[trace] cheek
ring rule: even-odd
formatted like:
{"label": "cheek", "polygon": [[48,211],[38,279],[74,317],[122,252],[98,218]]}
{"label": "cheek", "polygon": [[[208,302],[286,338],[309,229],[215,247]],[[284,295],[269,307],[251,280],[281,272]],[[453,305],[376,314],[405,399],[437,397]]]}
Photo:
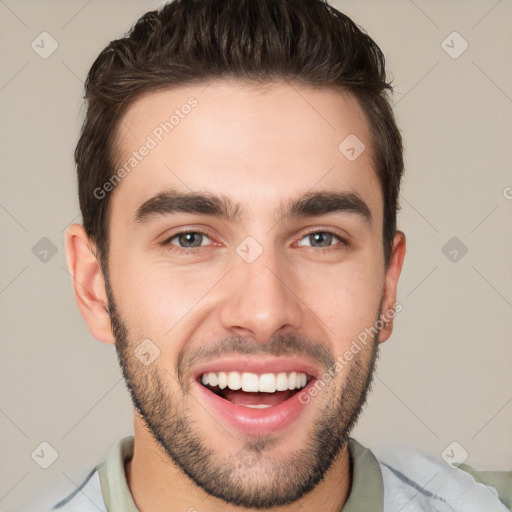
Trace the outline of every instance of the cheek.
{"label": "cheek", "polygon": [[193,271],[182,269],[171,269],[164,263],[156,261],[149,265],[125,264],[124,268],[119,268],[117,272],[118,277],[116,290],[119,302],[122,306],[123,317],[129,327],[130,333],[136,333],[140,337],[154,340],[162,351],[167,351],[179,348],[177,343],[170,343],[173,339],[177,339],[192,318],[197,319],[198,312],[201,311],[201,301],[215,281],[214,271],[202,272]]}
{"label": "cheek", "polygon": [[314,288],[310,287],[305,301],[328,327],[326,335],[333,340],[333,348],[336,353],[344,351],[359,334],[374,325],[378,314],[383,290],[384,276],[373,271],[370,266],[365,269],[352,267],[353,268],[340,268],[333,272],[328,273],[321,280],[317,280]]}

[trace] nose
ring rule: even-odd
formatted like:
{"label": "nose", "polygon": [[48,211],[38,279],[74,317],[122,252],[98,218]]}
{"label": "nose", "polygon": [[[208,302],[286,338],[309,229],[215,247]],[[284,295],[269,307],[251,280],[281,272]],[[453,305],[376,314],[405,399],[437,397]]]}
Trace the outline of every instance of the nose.
{"label": "nose", "polygon": [[301,327],[304,315],[303,304],[300,299],[300,292],[297,281],[292,268],[281,257],[280,261],[274,250],[265,249],[261,255],[254,261],[250,263],[235,255],[233,270],[227,274],[226,292],[220,311],[220,320],[224,328],[237,336],[248,337],[261,342],[265,342],[278,332],[297,331]]}

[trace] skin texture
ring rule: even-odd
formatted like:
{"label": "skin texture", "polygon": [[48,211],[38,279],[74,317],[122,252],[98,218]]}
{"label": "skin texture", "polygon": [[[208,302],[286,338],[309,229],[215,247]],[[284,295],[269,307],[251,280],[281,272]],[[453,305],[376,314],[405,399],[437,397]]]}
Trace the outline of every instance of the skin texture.
{"label": "skin texture", "polygon": [[[389,264],[385,269],[382,240],[383,199],[380,184],[374,170],[367,121],[353,96],[333,90],[278,83],[261,87],[226,81],[153,92],[136,101],[125,114],[118,133],[121,166],[169,114],[193,96],[199,103],[111,192],[109,278],[107,283],[95,256],[95,247],[78,223],[69,227],[66,233],[67,262],[73,277],[77,303],[93,337],[105,343],[115,343],[122,370],[135,406],[135,454],[126,469],[130,490],[140,511],[180,510],[239,511],[271,508],[275,511],[321,510],[339,512],[349,495],[351,478],[346,440],[360,412],[369,387],[380,342],[387,340],[392,332],[393,320],[362,348],[307,405],[300,417],[287,428],[263,437],[248,436],[232,429],[200,402],[191,372],[206,360],[204,347],[212,358],[228,355],[266,356],[298,355],[323,373],[350,348],[352,341],[395,305],[397,285],[405,253],[405,235],[397,231]],[[198,191],[225,195],[242,206],[246,215],[237,222],[205,215],[178,213],[155,217],[140,226],[132,221],[139,206],[154,195],[171,187],[183,192]],[[281,201],[319,190],[356,192],[372,212],[371,225],[354,213],[331,213],[318,217],[279,219],[276,213]],[[355,161],[349,161],[337,148],[349,134],[355,134],[367,148]],[[158,357],[146,367],[134,355],[134,349],[147,338],[161,351]],[[250,264],[235,249],[249,235],[257,241],[263,253]],[[206,236],[171,237],[184,229],[206,232]],[[254,454],[256,462],[250,468],[242,463],[238,453]],[[188,246],[201,245],[197,252],[177,253]],[[315,240],[311,233],[335,232]]]}

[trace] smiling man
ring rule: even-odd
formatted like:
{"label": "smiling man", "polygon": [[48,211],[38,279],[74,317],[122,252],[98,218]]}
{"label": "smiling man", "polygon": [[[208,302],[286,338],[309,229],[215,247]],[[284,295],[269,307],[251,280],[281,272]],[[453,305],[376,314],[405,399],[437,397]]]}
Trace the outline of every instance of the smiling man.
{"label": "smiling man", "polygon": [[91,67],[86,84],[87,114],[75,154],[83,223],[67,228],[66,249],[78,306],[94,338],[115,345],[122,371],[135,408],[134,435],[122,439],[76,491],[56,504],[54,510],[152,511],[232,511],[251,510],[344,512],[393,510],[409,501],[425,510],[444,510],[451,498],[448,491],[433,492],[417,484],[429,471],[448,472],[456,504],[462,488],[485,502],[488,510],[506,510],[497,497],[462,469],[440,467],[424,456],[414,467],[381,461],[349,435],[357,420],[369,390],[380,343],[389,338],[397,308],[396,289],[405,253],[405,235],[396,229],[397,200],[403,167],[401,138],[390,107],[382,51],[350,19],[320,0],[177,0],[143,16],[126,38],[111,42]]}

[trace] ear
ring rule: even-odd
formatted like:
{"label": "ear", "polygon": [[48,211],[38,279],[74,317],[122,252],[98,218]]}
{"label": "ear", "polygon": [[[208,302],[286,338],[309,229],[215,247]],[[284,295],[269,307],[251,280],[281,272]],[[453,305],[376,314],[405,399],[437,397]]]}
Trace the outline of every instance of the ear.
{"label": "ear", "polygon": [[380,318],[387,322],[381,330],[379,336],[379,341],[384,343],[390,336],[393,329],[394,313],[392,313],[393,317],[389,314],[390,310],[394,310],[396,301],[396,293],[398,282],[402,267],[405,255],[406,245],[405,234],[397,230],[394,237],[392,250],[388,266],[386,270],[385,287],[381,314]]}
{"label": "ear", "polygon": [[115,344],[115,338],[112,331],[110,319],[106,309],[108,303],[103,274],[96,256],[96,246],[88,237],[82,225],[78,224],[72,224],[66,229],[65,236],[66,260],[69,271],[72,277],[74,292],[78,307],[85,321],[92,336],[99,341],[110,344]]}

